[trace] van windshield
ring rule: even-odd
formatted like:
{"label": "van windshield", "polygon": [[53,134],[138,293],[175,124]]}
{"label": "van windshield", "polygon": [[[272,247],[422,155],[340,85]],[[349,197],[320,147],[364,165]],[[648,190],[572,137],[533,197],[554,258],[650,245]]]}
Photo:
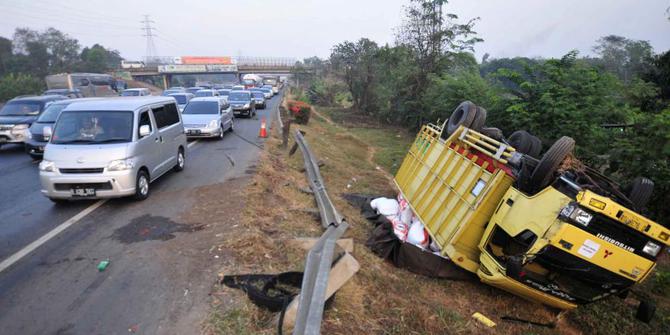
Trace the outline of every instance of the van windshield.
{"label": "van windshield", "polygon": [[37,120],[37,122],[47,123],[51,123],[55,122],[58,117],[63,109],[69,105],[70,104],[64,103],[60,104],[53,104],[47,107]]}
{"label": "van windshield", "polygon": [[217,102],[209,101],[190,101],[186,106],[182,114],[218,114],[219,111]]}
{"label": "van windshield", "polygon": [[55,125],[51,142],[55,144],[92,144],[129,142],[132,140],[133,128],[133,113],[129,111],[64,111]]}

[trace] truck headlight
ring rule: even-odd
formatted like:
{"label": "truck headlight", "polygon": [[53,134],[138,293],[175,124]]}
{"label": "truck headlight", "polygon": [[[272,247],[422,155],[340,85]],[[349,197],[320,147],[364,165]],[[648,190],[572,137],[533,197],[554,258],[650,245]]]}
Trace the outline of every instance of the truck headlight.
{"label": "truck headlight", "polygon": [[592,214],[589,213],[579,208],[578,208],[572,213],[571,217],[574,221],[583,225],[586,226],[589,224],[593,217]]}
{"label": "truck headlight", "polygon": [[587,226],[593,218],[593,215],[584,210],[580,208],[574,203],[563,208],[560,213],[560,216],[567,218],[582,225]]}
{"label": "truck headlight", "polygon": [[123,159],[121,160],[116,160],[112,161],[108,164],[107,169],[109,171],[120,171],[132,169],[134,166],[134,162],[130,159]]}
{"label": "truck headlight", "polygon": [[49,172],[55,172],[56,168],[55,167],[55,163],[51,161],[46,160],[42,160],[39,165],[39,169],[40,171]]}
{"label": "truck headlight", "polygon": [[661,250],[661,246],[651,241],[649,241],[643,248],[643,252],[653,257],[656,257],[660,251]]}
{"label": "truck headlight", "polygon": [[219,120],[211,120],[208,124],[208,128],[217,128],[219,124],[218,121]]}

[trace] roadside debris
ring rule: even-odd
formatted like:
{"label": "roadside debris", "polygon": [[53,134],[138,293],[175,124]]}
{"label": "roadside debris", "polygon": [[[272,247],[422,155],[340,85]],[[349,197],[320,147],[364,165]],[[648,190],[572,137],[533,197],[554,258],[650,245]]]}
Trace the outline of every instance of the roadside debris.
{"label": "roadside debris", "polygon": [[105,271],[108,266],[109,266],[110,262],[110,260],[108,259],[100,262],[97,267],[98,271],[101,272]]}
{"label": "roadside debris", "polygon": [[478,312],[475,312],[472,316],[472,318],[476,319],[478,321],[482,324],[486,326],[491,328],[496,326],[496,323],[494,322],[490,319]]}

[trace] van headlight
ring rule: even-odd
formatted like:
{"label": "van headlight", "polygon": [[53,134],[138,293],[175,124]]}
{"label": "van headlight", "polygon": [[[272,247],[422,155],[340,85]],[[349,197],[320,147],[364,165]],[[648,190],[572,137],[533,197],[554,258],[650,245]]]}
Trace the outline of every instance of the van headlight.
{"label": "van headlight", "polygon": [[55,164],[54,162],[46,160],[42,160],[39,165],[39,169],[40,171],[49,172],[55,172],[56,169]]}
{"label": "van headlight", "polygon": [[107,169],[109,171],[120,171],[132,169],[134,166],[134,162],[130,159],[124,159],[122,160],[116,160],[112,161],[108,164]]}
{"label": "van headlight", "polygon": [[662,247],[658,244],[651,241],[650,241],[648,242],[647,242],[642,251],[647,254],[653,257],[656,257],[660,251]]}
{"label": "van headlight", "polygon": [[216,120],[211,120],[208,124],[208,128],[217,128],[218,126],[218,120],[214,119]]}
{"label": "van headlight", "polygon": [[250,107],[250,103],[246,103],[244,106],[244,108],[249,108]]}

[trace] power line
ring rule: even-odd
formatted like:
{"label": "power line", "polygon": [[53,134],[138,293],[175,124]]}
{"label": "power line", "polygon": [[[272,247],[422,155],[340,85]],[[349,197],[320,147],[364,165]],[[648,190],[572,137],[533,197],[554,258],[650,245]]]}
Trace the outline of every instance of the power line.
{"label": "power line", "polygon": [[156,23],[151,20],[149,15],[144,15],[144,20],[140,22],[144,24],[143,29],[145,34],[143,35],[146,39],[146,56],[145,56],[147,63],[157,56],[155,44],[153,38],[154,36],[153,31],[156,29],[151,25]]}

